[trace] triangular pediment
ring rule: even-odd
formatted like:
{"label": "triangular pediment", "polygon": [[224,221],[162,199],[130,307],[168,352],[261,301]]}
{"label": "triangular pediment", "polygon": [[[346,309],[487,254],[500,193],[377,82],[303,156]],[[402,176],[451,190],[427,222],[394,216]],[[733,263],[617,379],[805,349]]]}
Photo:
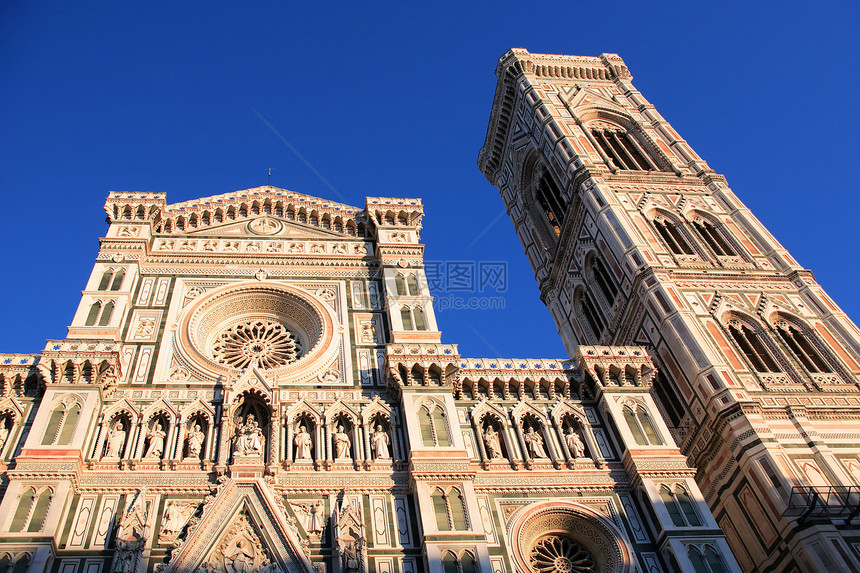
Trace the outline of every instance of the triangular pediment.
{"label": "triangular pediment", "polygon": [[277,501],[273,493],[263,481],[258,479],[232,480],[223,485],[213,501],[205,506],[199,521],[187,534],[187,538],[173,553],[170,561],[161,573],[189,573],[207,570],[243,571],[253,573],[281,571],[289,573],[313,573],[312,565],[302,547],[297,529],[288,519],[282,504]]}
{"label": "triangular pediment", "polygon": [[306,204],[308,207],[312,206],[352,212],[362,211],[361,208],[326,199],[271,186],[263,186],[254,188],[215,195],[166,205],[165,211],[172,212],[183,210],[190,210],[201,207],[228,207],[232,205],[238,206],[244,203],[251,204],[255,201],[263,202],[267,199],[275,199]]}

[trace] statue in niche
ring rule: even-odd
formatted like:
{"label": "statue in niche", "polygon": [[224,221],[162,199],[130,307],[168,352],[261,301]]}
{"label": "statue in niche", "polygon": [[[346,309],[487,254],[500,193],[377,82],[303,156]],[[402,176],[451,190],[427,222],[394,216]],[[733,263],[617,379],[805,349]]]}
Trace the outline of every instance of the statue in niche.
{"label": "statue in niche", "polygon": [[144,457],[146,459],[161,458],[164,450],[164,441],[166,434],[163,430],[161,423],[157,421],[149,433],[149,445]]}
{"label": "statue in niche", "polygon": [[140,490],[129,508],[119,522],[116,535],[116,547],[112,573],[131,573],[135,571],[138,558],[145,545],[144,535],[147,518],[146,504],[143,499],[144,491]]}
{"label": "statue in niche", "polygon": [[264,449],[265,439],[253,414],[248,414],[244,424],[239,427],[237,433],[233,449],[234,456],[262,456]]}
{"label": "statue in niche", "polygon": [[336,453],[336,459],[346,459],[350,457],[351,442],[349,436],[345,433],[342,425],[339,425],[333,437]]}
{"label": "statue in niche", "polygon": [[105,457],[108,458],[120,458],[126,439],[126,433],[122,421],[118,420],[110,431],[108,437],[108,445]]}
{"label": "statue in niche", "polygon": [[484,433],[484,439],[487,455],[490,460],[501,458],[502,454],[500,436],[492,424],[489,423]]}
{"label": "statue in niche", "polygon": [[527,445],[531,457],[535,459],[541,459],[548,458],[544,448],[544,442],[539,433],[535,432],[534,428],[530,427],[523,437]]}
{"label": "statue in niche", "polygon": [[377,424],[375,432],[371,435],[371,443],[375,460],[376,459],[390,459],[391,457],[389,448],[390,440],[388,433],[384,431],[381,425]]}
{"label": "statue in niche", "polygon": [[585,445],[580,437],[578,432],[572,427],[568,427],[568,432],[565,437],[565,440],[571,456],[575,459],[581,457],[585,457]]}
{"label": "statue in niche", "polygon": [[194,427],[189,434],[187,438],[188,450],[188,458],[192,458],[199,459],[201,454],[202,447],[205,437],[204,433],[203,433],[199,424],[195,423]]}
{"label": "statue in niche", "polygon": [[310,459],[311,455],[312,439],[305,426],[302,425],[298,427],[298,431],[294,439],[295,449],[295,460],[304,459]]}

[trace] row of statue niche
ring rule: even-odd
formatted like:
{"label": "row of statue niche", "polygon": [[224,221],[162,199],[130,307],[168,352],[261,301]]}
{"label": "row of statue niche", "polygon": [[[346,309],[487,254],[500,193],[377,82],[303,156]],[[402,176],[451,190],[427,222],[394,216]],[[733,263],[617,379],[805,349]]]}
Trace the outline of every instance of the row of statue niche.
{"label": "row of statue niche", "polygon": [[[391,459],[390,448],[390,436],[378,423],[375,430],[370,437],[372,454],[374,459]],[[300,423],[294,438],[295,454],[295,460],[308,460],[312,458],[311,452],[313,440],[305,425]],[[343,425],[338,425],[336,431],[332,436],[336,459],[349,459],[351,455],[351,439],[344,429]]]}
{"label": "row of statue niche", "polygon": [[[127,436],[127,432],[122,420],[118,419],[109,431],[104,458],[118,458],[122,456]],[[147,437],[149,441],[148,446],[142,459],[162,459],[164,452],[166,433],[160,421],[156,420],[148,432]],[[199,423],[195,423],[184,440],[187,447],[187,454],[186,459],[199,459],[200,457],[205,436]]]}
{"label": "row of statue niche", "polygon": [[[537,432],[533,426],[529,426],[523,436],[529,455],[534,459],[544,459],[548,457],[545,449],[543,437]],[[488,423],[483,434],[484,443],[487,455],[490,460],[503,458],[500,433],[496,430],[493,424]],[[587,456],[585,445],[578,431],[569,425],[564,438],[570,454],[575,459]]]}

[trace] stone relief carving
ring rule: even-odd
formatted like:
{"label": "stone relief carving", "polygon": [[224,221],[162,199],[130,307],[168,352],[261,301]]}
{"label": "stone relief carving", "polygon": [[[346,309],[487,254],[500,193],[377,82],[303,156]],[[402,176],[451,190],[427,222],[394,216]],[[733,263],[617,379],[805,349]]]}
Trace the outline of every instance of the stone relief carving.
{"label": "stone relief carving", "polygon": [[312,500],[304,502],[290,502],[290,505],[297,516],[299,516],[299,522],[302,526],[309,537],[318,539],[325,527],[326,517],[324,514],[324,505],[322,500]]}
{"label": "stone relief carving", "polygon": [[196,510],[198,506],[198,502],[172,500],[167,503],[162,517],[161,528],[159,532],[159,543],[172,543],[180,533]]}
{"label": "stone relief carving", "polygon": [[131,504],[120,520],[117,530],[115,539],[116,547],[113,564],[111,569],[112,573],[131,573],[136,570],[138,561],[145,544],[145,530],[147,518],[147,508],[144,500],[145,490],[139,490]]}

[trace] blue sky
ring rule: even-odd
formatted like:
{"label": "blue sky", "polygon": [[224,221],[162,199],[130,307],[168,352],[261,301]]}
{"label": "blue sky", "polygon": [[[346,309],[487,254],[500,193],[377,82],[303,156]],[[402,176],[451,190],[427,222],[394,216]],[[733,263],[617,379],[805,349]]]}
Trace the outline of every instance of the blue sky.
{"label": "blue sky", "polygon": [[856,178],[860,116],[857,109],[860,6],[855,2],[647,3],[549,2],[439,3],[225,3],[27,2],[11,0],[0,4],[0,230],[5,272],[0,284],[0,352],[40,352],[46,338],[64,338],[106,227],[102,207],[108,190],[165,191],[171,203],[266,184],[266,167],[273,167],[272,185],[361,206],[365,196],[422,197],[426,213],[422,235],[428,261],[506,262],[508,280],[503,310],[436,311],[445,342],[458,343],[465,356],[559,357],[565,354],[498,195],[475,167],[485,134],[495,83],[493,72],[498,57],[513,46],[537,52],[591,55],[614,51],[624,58],[642,92],[715,170],[726,175],[732,188],[853,319],[860,317]]}

